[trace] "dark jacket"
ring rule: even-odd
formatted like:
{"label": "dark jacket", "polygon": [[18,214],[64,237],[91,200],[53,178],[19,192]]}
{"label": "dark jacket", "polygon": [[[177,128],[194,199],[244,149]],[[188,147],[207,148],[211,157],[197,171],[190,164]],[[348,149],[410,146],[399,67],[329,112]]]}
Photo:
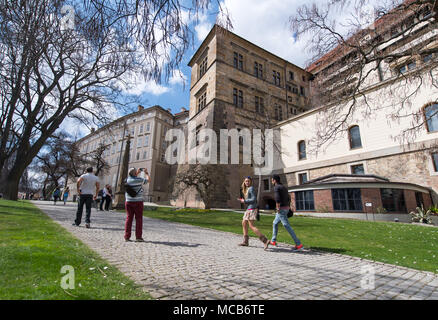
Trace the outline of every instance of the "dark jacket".
{"label": "dark jacket", "polygon": [[290,206],[289,195],[286,187],[285,187],[281,184],[276,184],[274,188],[274,198],[276,203],[280,203],[280,207],[288,207]]}

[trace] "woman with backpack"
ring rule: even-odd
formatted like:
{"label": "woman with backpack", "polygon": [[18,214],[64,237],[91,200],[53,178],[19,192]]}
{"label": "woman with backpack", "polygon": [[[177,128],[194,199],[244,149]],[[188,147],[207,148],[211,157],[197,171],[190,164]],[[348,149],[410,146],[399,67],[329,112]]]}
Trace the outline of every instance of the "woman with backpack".
{"label": "woman with backpack", "polygon": [[242,203],[246,204],[247,208],[244,214],[242,222],[243,232],[243,242],[238,245],[241,246],[248,246],[249,244],[248,227],[257,235],[264,245],[265,251],[269,245],[269,241],[258,229],[254,224],[257,219],[258,212],[257,203],[257,199],[255,191],[252,185],[252,177],[246,177],[242,184],[242,192],[243,198],[238,199]]}

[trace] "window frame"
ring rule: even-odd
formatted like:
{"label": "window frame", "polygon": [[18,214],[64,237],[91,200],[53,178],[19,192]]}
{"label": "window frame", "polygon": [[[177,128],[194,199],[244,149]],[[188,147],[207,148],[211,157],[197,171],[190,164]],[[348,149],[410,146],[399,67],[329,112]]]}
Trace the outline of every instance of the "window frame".
{"label": "window frame", "polygon": [[[360,188],[332,188],[331,191],[332,202],[333,210],[339,212],[343,211],[352,212],[363,212],[363,208],[361,190]],[[336,201],[337,202],[341,203],[341,201],[345,201],[345,209],[341,209],[342,205],[335,205]],[[354,193],[358,193],[359,197],[356,198],[354,194],[352,198],[349,198],[349,192]],[[350,207],[352,201],[354,209]],[[344,197],[340,196],[342,191]],[[337,197],[334,196],[337,194]]]}
{"label": "window frame", "polygon": [[[294,192],[295,196],[295,210],[298,211],[315,211],[315,207],[314,190],[304,190],[302,191],[296,191]],[[303,203],[303,207],[297,204],[302,203]],[[311,198],[311,200],[308,199],[307,194],[309,194],[309,198]],[[309,202],[309,206],[307,208],[307,202]],[[303,197],[300,196],[303,195]]]}
{"label": "window frame", "polygon": [[422,110],[424,121],[426,127],[426,131],[429,133],[433,133],[438,132],[438,127],[437,129],[432,131],[430,128],[429,121],[430,121],[433,119],[433,115],[429,120],[427,117],[426,110],[428,107],[432,107],[436,105],[437,110],[436,111],[434,117],[437,117],[437,120],[436,120],[438,123],[438,103],[435,103],[433,102],[426,105],[422,108]]}
{"label": "window frame", "polygon": [[[349,142],[350,150],[354,150],[358,149],[363,148],[362,139],[360,132],[360,128],[359,125],[353,125],[349,127],[348,132]],[[355,128],[359,129],[358,130],[360,143],[360,146],[354,146],[353,148],[353,143],[351,131]]]}
{"label": "window frame", "polygon": [[[301,160],[306,160],[307,158],[306,144],[305,140],[299,140],[297,144],[298,158],[299,162]],[[302,153],[300,149],[300,145],[303,143],[304,145],[304,156],[302,156]]]}

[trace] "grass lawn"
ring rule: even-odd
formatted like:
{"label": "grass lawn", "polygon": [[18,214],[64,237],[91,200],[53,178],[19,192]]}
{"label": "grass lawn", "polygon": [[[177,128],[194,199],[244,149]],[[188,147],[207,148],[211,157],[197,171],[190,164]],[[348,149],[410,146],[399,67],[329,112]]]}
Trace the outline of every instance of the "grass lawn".
{"label": "grass lawn", "polygon": [[[38,209],[28,202],[24,201],[12,201],[0,200],[0,300],[21,299],[29,300],[78,299],[150,299],[149,295],[144,292],[117,269],[101,258],[80,241],[54,222]],[[61,280],[66,274],[61,274],[61,268],[66,265],[74,267],[75,283],[75,288],[65,290],[61,288]]]}
{"label": "grass lawn", "polygon": [[[406,267],[438,273],[438,228],[427,227],[389,222],[373,222],[344,219],[336,219],[305,217],[295,216],[289,220],[294,230],[306,248],[343,254]],[[234,212],[210,211],[195,209],[187,209],[177,210],[173,208],[159,208],[155,211],[145,211],[144,215],[149,217],[188,224],[235,233],[242,234],[241,221],[242,215]],[[267,216],[263,215],[256,225],[269,239],[272,235],[272,223],[275,216]],[[294,244],[290,236],[280,223],[277,241],[286,243]],[[250,229],[250,236],[255,236]],[[255,237],[252,241],[259,241]]]}

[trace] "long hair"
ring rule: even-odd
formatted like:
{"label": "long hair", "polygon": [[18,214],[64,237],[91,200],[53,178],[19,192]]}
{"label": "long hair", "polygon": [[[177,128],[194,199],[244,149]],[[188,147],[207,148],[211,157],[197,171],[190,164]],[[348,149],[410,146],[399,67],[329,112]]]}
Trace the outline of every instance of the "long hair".
{"label": "long hair", "polygon": [[[252,178],[250,177],[246,177],[248,178],[245,178],[242,184],[242,192],[245,198],[247,198],[247,196],[249,188],[250,187],[252,186]],[[250,185],[248,188],[245,184],[245,180],[248,179],[250,180]]]}

